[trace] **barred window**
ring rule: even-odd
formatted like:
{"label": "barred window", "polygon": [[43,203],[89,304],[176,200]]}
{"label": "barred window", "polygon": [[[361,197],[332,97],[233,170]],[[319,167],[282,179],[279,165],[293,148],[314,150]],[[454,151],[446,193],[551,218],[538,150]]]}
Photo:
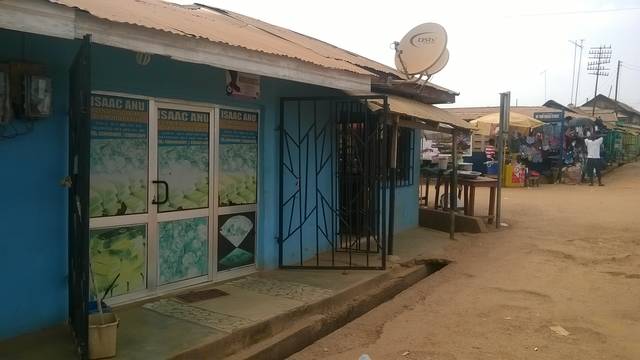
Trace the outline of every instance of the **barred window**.
{"label": "barred window", "polygon": [[413,185],[414,181],[415,149],[414,129],[401,127],[398,130],[398,138],[397,146],[398,148],[397,155],[396,186],[408,186]]}

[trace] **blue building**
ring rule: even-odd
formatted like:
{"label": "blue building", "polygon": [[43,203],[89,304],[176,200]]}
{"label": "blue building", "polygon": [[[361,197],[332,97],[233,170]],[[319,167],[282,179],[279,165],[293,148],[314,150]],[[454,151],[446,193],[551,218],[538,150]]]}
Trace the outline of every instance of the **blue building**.
{"label": "blue building", "polygon": [[[201,6],[181,6],[158,1],[112,2],[11,0],[0,2],[0,94],[0,157],[2,200],[0,211],[0,276],[5,288],[0,308],[0,340],[70,320],[79,337],[86,326],[87,301],[97,294],[112,306],[161,295],[198,284],[219,281],[277,267],[384,268],[388,238],[396,232],[418,226],[418,175],[420,140],[415,129],[437,128],[439,121],[464,128],[430,103],[454,102],[456,93],[427,83],[419,95],[411,85],[389,83],[402,78],[394,69],[306,36],[227,11]],[[398,133],[396,171],[390,171],[391,137]],[[348,261],[341,254],[361,254]]]}

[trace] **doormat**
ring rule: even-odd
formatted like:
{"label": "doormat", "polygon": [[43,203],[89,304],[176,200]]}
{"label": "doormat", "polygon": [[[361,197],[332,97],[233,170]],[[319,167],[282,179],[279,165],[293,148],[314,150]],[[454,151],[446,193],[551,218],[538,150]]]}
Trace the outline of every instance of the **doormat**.
{"label": "doormat", "polygon": [[294,282],[282,281],[251,276],[249,276],[226,283],[229,285],[266,295],[287,298],[300,301],[307,303],[315,302],[328,297],[334,294],[332,290]]}
{"label": "doormat", "polygon": [[208,289],[200,291],[194,291],[174,296],[179,300],[185,303],[192,303],[211,299],[223,296],[229,295],[228,293],[216,288],[211,288],[213,289]]}
{"label": "doormat", "polygon": [[186,304],[170,299],[164,299],[155,302],[144,304],[143,308],[171,317],[187,321],[218,330],[229,333],[239,328],[247,326],[255,322],[254,321],[230,315],[215,312]]}

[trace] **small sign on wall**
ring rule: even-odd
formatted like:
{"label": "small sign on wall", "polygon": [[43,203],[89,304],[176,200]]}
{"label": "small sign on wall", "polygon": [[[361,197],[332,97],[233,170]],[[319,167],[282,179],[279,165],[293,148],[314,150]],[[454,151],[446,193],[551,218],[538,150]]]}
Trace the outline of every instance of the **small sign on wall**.
{"label": "small sign on wall", "polygon": [[243,73],[238,71],[226,70],[226,95],[231,96],[248,99],[258,99],[260,96],[260,76],[252,74]]}

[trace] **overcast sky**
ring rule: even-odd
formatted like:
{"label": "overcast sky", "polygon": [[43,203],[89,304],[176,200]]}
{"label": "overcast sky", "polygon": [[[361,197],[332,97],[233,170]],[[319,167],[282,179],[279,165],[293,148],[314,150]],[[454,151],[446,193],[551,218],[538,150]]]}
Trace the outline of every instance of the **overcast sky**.
{"label": "overcast sky", "polygon": [[426,22],[438,22],[447,29],[450,60],[446,68],[432,78],[433,82],[460,92],[456,106],[478,106],[497,105],[499,101],[498,92],[510,90],[513,105],[541,105],[545,100],[545,69],[546,73],[546,99],[553,99],[564,104],[570,103],[574,49],[569,40],[585,39],[578,97],[578,105],[593,97],[595,78],[586,71],[589,47],[610,44],[613,51],[609,76],[600,79],[599,93],[614,95],[615,71],[618,59],[622,61],[618,99],[640,109],[640,0],[546,0],[526,1],[522,0],[502,1],[491,0],[475,1],[416,1],[294,0],[197,0],[191,1],[177,0],[182,3],[200,2],[247,15],[312,36],[386,64],[392,66],[394,53],[389,46],[414,26]]}

